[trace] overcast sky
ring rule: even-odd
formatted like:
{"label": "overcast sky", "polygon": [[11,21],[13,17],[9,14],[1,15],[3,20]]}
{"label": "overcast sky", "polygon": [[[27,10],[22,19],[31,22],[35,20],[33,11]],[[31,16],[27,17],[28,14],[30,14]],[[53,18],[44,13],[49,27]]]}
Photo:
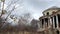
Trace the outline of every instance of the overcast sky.
{"label": "overcast sky", "polygon": [[[30,13],[31,14],[33,18],[37,19],[42,16],[42,12],[46,9],[53,6],[57,6],[60,7],[60,0],[18,0],[20,1],[17,0],[18,2],[15,4],[19,7],[13,12],[15,13],[11,12],[14,14],[19,15],[21,15],[25,13]],[[9,4],[11,0],[6,0],[5,4],[8,5]],[[15,1],[16,1],[16,0],[12,0]]]}

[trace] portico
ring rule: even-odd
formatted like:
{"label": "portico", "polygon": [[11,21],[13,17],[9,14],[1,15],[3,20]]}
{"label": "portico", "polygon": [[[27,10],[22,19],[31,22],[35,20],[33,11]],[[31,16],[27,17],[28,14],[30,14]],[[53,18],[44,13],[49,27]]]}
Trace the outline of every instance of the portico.
{"label": "portico", "polygon": [[[60,8],[56,8],[52,7],[53,8],[50,8],[46,10],[43,12],[43,16],[39,18],[41,22],[42,26],[41,24],[42,29],[46,29],[46,27],[48,31],[51,27],[54,31],[54,34],[58,33],[60,30]],[[53,34],[53,33],[52,32],[52,34]]]}

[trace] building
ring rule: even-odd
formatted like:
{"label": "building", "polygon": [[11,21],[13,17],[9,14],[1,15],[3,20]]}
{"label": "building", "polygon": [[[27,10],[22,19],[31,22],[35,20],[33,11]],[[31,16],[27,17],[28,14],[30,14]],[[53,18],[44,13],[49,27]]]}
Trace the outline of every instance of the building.
{"label": "building", "polygon": [[43,14],[44,15],[39,18],[40,22],[40,23],[41,27],[40,25],[41,29],[39,30],[44,31],[45,34],[60,34],[59,31],[60,33],[60,8],[55,6],[54,6],[50,8],[45,10],[45,11],[42,12]]}

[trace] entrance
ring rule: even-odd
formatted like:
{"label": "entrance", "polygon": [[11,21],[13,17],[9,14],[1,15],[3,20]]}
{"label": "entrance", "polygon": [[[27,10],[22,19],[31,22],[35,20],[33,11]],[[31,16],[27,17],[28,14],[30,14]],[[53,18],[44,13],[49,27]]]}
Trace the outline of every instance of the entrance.
{"label": "entrance", "polygon": [[58,22],[60,28],[60,15],[58,13]]}
{"label": "entrance", "polygon": [[54,16],[55,28],[57,27],[56,18],[56,16]]}
{"label": "entrance", "polygon": [[48,18],[45,18],[45,22],[47,25],[48,28]]}

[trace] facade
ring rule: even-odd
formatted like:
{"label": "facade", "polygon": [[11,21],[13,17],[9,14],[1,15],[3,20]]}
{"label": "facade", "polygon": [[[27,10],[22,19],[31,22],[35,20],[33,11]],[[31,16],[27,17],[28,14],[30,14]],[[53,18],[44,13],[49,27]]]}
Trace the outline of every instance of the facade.
{"label": "facade", "polygon": [[60,8],[54,6],[44,11],[43,12],[43,16],[39,18],[40,22],[40,24],[41,26],[40,25],[41,29],[39,30],[44,31],[45,34],[60,34],[59,31],[60,33]]}

